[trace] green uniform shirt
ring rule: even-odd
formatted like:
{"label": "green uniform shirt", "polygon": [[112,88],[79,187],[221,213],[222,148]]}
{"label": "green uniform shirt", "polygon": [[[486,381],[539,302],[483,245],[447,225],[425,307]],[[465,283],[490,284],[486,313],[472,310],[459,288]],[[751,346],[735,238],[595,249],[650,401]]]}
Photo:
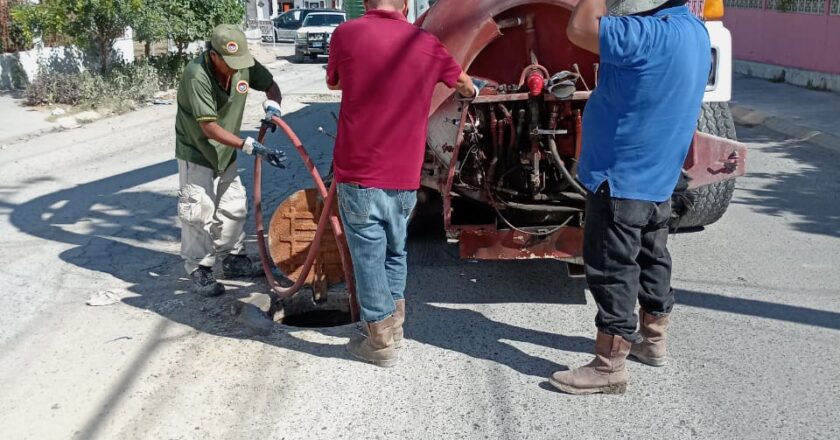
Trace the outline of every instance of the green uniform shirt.
{"label": "green uniform shirt", "polygon": [[223,128],[239,136],[248,91],[251,87],[261,91],[266,91],[273,85],[273,75],[257,61],[251,68],[237,71],[230,80],[230,90],[226,91],[219,85],[214,75],[208,53],[205,52],[188,64],[181,79],[177,95],[176,138],[176,158],[213,169],[217,175],[221,175],[236,159],[236,149],[221,144],[206,137],[198,123],[215,121]]}

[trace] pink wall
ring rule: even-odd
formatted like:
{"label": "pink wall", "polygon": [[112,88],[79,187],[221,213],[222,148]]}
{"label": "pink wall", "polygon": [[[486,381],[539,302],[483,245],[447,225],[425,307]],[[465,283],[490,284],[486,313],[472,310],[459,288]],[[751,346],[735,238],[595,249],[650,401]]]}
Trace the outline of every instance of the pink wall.
{"label": "pink wall", "polygon": [[725,10],[724,24],[732,32],[734,59],[744,60],[836,74],[840,74],[840,16],[799,14],[757,9],[743,9],[730,7]]}

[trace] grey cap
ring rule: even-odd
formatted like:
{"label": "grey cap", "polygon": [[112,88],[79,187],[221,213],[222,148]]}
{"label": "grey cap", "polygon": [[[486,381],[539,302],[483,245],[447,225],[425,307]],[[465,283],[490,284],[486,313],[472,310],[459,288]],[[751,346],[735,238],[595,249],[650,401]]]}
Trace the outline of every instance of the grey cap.
{"label": "grey cap", "polygon": [[667,0],[607,0],[608,16],[623,16],[632,15],[653,10],[663,5],[669,1]]}

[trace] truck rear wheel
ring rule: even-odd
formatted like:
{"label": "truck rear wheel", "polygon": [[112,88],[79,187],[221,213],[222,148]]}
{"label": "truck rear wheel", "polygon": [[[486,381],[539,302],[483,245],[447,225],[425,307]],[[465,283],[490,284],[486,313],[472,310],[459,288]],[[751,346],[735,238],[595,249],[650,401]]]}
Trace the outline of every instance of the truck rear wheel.
{"label": "truck rear wheel", "polygon": [[[683,176],[672,199],[673,211],[670,226],[672,230],[701,227],[715,223],[723,216],[730,204],[735,188],[735,180],[731,179],[699,187],[694,189],[680,191],[680,186],[688,185]],[[733,117],[728,103],[724,102],[703,103],[702,111],[697,123],[697,131],[735,140],[737,136]]]}

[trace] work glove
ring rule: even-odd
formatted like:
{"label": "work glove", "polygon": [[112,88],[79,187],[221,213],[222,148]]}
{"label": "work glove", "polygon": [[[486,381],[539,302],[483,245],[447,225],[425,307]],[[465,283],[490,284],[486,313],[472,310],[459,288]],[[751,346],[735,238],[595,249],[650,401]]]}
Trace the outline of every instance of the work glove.
{"label": "work glove", "polygon": [[479,94],[480,90],[484,89],[487,85],[488,81],[477,79],[479,78],[472,77],[471,79],[474,87],[475,89],[475,96],[476,98]]}
{"label": "work glove", "polygon": [[474,91],[473,96],[467,96],[459,95],[462,100],[471,101],[478,97],[481,89],[485,88],[489,82],[482,80],[478,79],[474,77],[471,78]]}
{"label": "work glove", "polygon": [[567,71],[561,71],[552,76],[548,81],[546,85],[548,90],[555,98],[562,99],[566,99],[571,98],[576,90],[576,86],[575,85],[580,76],[575,73]]}
{"label": "work glove", "polygon": [[271,150],[261,144],[251,137],[247,137],[244,143],[242,149],[246,154],[254,156],[259,156],[269,164],[277,168],[284,169],[286,168],[284,163],[286,160],[286,156],[284,152],[277,150]]}
{"label": "work glove", "polygon": [[273,116],[281,117],[281,109],[280,111],[281,106],[278,102],[271,100],[267,100],[263,102],[263,110],[266,112],[265,119],[270,121]]}

